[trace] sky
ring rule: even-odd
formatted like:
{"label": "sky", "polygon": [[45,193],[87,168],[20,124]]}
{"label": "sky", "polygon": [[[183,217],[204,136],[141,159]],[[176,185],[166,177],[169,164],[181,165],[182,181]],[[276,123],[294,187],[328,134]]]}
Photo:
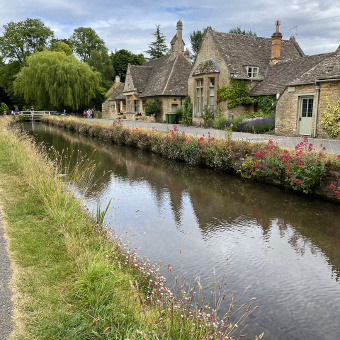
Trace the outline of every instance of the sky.
{"label": "sky", "polygon": [[280,31],[283,35],[283,40],[294,36],[306,55],[330,52],[336,50],[340,43],[340,1],[336,0],[287,0],[283,1],[279,0],[219,0],[164,0],[68,0],[0,0],[0,36],[4,31],[3,26],[11,21],[18,22],[29,18],[42,20],[44,24],[53,30],[56,38],[69,38],[77,27],[91,27],[104,41],[109,51],[125,49],[137,54],[141,53],[145,54],[149,44],[154,40],[153,34],[156,29],[156,25],[160,25],[160,31],[166,36],[166,43],[170,48],[170,42],[176,32],[176,22],[181,19],[183,23],[183,37],[186,47],[190,49],[189,34],[195,30],[201,30],[205,27],[210,26],[215,30],[221,32],[227,32],[232,28],[239,26],[243,29],[255,31],[258,36],[269,38],[275,31],[275,20],[281,20]]}

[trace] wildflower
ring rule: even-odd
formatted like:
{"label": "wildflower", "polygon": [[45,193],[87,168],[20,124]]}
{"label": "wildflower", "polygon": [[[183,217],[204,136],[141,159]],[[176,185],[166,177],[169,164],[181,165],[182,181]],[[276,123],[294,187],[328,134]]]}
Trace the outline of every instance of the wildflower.
{"label": "wildflower", "polygon": [[288,170],[286,173],[288,177],[291,175],[291,172]]}
{"label": "wildflower", "polygon": [[334,191],[334,193],[336,196],[340,196],[340,192],[338,191]]}
{"label": "wildflower", "polygon": [[334,191],[334,190],[338,188],[333,184],[330,184],[330,189]]}

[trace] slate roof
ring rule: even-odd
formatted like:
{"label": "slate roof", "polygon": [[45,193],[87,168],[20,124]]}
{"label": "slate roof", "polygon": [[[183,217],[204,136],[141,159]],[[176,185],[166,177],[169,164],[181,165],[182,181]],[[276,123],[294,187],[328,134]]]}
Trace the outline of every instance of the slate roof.
{"label": "slate roof", "polygon": [[257,84],[251,89],[250,94],[254,96],[259,95],[275,95],[283,92],[287,85],[292,84],[295,80],[303,75],[308,71],[315,68],[316,65],[334,55],[334,52],[328,53],[309,56],[305,56],[301,58],[287,61],[281,61],[274,65],[268,65],[265,74],[265,79]]}
{"label": "slate roof", "polygon": [[[271,58],[271,49],[272,39],[270,38],[257,37],[253,36],[227,33],[218,32],[210,30],[214,41],[225,62],[228,66],[236,79],[249,79],[245,66],[259,66],[259,79],[264,78],[266,70]],[[305,56],[294,37],[292,37],[288,40],[282,40],[281,45],[281,56],[280,60],[293,60]]]}
{"label": "slate roof", "polygon": [[340,50],[339,48],[333,53],[329,53],[324,59],[314,66],[302,74],[296,77],[293,81],[288,84],[293,85],[308,84],[313,83],[317,81],[328,80],[340,79]]}
{"label": "slate roof", "polygon": [[[107,98],[108,101],[112,101],[120,99],[119,97],[122,95],[124,88],[124,83],[120,83],[118,87],[113,91],[112,91],[111,95]],[[123,99],[125,99],[124,96]]]}
{"label": "slate roof", "polygon": [[172,53],[171,54],[155,59],[145,63],[141,66],[134,66],[130,65],[132,79],[134,86],[140,97],[169,96],[169,95],[178,96],[184,96],[187,94],[188,80],[191,68],[191,64],[182,54]]}

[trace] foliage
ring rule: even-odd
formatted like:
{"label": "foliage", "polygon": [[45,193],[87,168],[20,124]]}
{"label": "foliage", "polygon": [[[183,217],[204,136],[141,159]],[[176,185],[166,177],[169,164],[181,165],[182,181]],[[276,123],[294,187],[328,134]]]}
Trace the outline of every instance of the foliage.
{"label": "foliage", "polygon": [[263,146],[261,150],[257,152],[255,158],[248,157],[243,163],[246,171],[245,177],[266,180],[269,178],[277,178],[284,182],[288,188],[305,193],[312,193],[315,188],[326,174],[325,164],[324,160],[325,156],[324,152],[314,152],[313,145],[308,142],[307,136],[302,143],[296,145],[294,153],[284,149],[283,152],[271,141]]}
{"label": "foliage", "polygon": [[72,55],[68,56],[61,52],[42,51],[44,52],[38,52],[30,56],[27,60],[27,66],[23,67],[16,78],[15,85],[16,92],[24,95],[26,101],[45,109],[59,109],[65,106],[75,109],[87,104],[94,95],[99,83],[99,74],[92,71],[88,65],[79,61]]}
{"label": "foliage", "polygon": [[227,101],[227,108],[234,108],[241,105],[245,105],[253,103],[254,101],[249,95],[249,88],[246,80],[231,79],[230,86],[224,86],[218,89],[218,101]]}
{"label": "foliage", "polygon": [[235,27],[229,30],[229,33],[245,35],[254,36],[256,37],[257,36],[256,33],[251,30],[250,29],[246,31],[245,29],[241,29],[241,28],[242,27],[239,26]]}
{"label": "foliage", "polygon": [[204,102],[203,110],[201,116],[203,119],[203,123],[204,127],[211,127],[213,123],[214,117],[214,110],[210,108],[210,106],[205,103]]}
{"label": "foliage", "polygon": [[99,50],[105,49],[107,54],[107,49],[104,42],[96,33],[92,28],[78,27],[80,28],[75,29],[72,35],[69,40],[71,46],[73,50],[79,57],[83,62],[87,62],[91,57],[94,51]]}
{"label": "foliage", "polygon": [[328,98],[326,98],[327,102],[327,108],[323,113],[324,117],[321,123],[322,128],[326,131],[331,138],[336,138],[340,133],[340,97],[338,100],[336,105],[332,106]]}
{"label": "foliage", "polygon": [[[89,106],[92,108],[97,109],[95,110],[101,109],[102,104],[105,100],[107,97],[106,93],[106,89],[102,87],[97,87],[95,90],[95,95],[90,101]],[[83,107],[82,108],[83,110]]]}
{"label": "foliage", "polygon": [[147,116],[154,115],[156,116],[157,114],[161,113],[162,107],[162,103],[159,99],[156,99],[152,100],[147,100],[145,104],[145,113]]}
{"label": "foliage", "polygon": [[193,53],[191,57],[194,61],[199,51],[203,38],[204,35],[207,29],[208,28],[203,28],[203,30],[201,31],[199,30],[191,32],[190,35],[191,48]]}
{"label": "foliage", "polygon": [[7,105],[3,102],[1,102],[0,107],[0,115],[3,115],[5,110],[6,110],[7,114],[9,114],[9,109]]}
{"label": "foliage", "polygon": [[108,54],[107,53],[107,49],[102,47],[98,49],[91,52],[91,57],[88,59],[87,63],[91,66],[92,70],[99,72],[101,76],[100,86],[104,87],[106,90],[110,88],[113,82],[114,72],[115,74],[112,64],[111,60]]}
{"label": "foliage", "polygon": [[135,65],[142,65],[146,60],[143,54],[140,54],[136,55],[129,51],[124,49],[119,49],[121,50],[116,50],[114,54],[112,51],[110,57],[115,74],[115,75],[119,75],[121,79],[121,82],[125,82],[126,72],[127,72],[128,64]]}
{"label": "foliage", "polygon": [[183,101],[183,105],[182,120],[182,125],[186,126],[190,126],[192,123],[192,118],[193,106],[189,95],[187,95]]}
{"label": "foliage", "polygon": [[40,19],[33,19],[27,18],[26,20],[15,23],[11,22],[3,26],[4,28],[4,32],[2,37],[0,37],[0,52],[4,60],[5,59],[9,59],[9,61],[18,61],[19,63],[23,63],[29,55],[48,46],[49,42],[53,36],[53,32],[50,28],[46,27]]}
{"label": "foliage", "polygon": [[[338,181],[337,185],[331,184],[330,185],[330,189],[333,191],[334,195],[340,198],[340,169],[337,174],[338,180]],[[336,157],[340,159],[340,155],[336,155],[338,156]]]}
{"label": "foliage", "polygon": [[269,115],[274,112],[273,105],[276,101],[276,96],[274,95],[268,95],[266,96],[258,96],[255,98],[253,99],[257,101],[259,111],[260,111],[265,115]]}
{"label": "foliage", "polygon": [[[233,130],[236,131],[244,132],[257,133],[274,132],[275,128],[275,114],[272,114],[272,115],[268,117],[264,117],[250,118],[242,119],[242,121],[236,120],[233,123]],[[240,116],[240,118],[241,118],[245,116]]]}
{"label": "foliage", "polygon": [[216,117],[213,123],[213,128],[216,129],[221,130],[225,130],[226,126],[226,125],[229,120],[227,117],[223,116],[218,116],[220,117]]}
{"label": "foliage", "polygon": [[50,50],[54,52],[63,52],[67,55],[72,55],[72,49],[68,44],[63,41],[54,39],[55,40],[51,43],[51,47]]}
{"label": "foliage", "polygon": [[153,42],[149,44],[149,50],[145,51],[151,56],[150,60],[155,59],[161,57],[166,54],[167,48],[167,46],[165,42],[166,40],[165,36],[160,32],[160,25],[156,25],[156,30],[153,34],[156,40]]}

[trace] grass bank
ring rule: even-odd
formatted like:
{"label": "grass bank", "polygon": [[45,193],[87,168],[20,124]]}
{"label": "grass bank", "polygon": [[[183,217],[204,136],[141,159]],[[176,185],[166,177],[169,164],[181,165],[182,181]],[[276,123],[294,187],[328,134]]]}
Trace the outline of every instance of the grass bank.
{"label": "grass bank", "polygon": [[271,141],[267,144],[254,143],[228,139],[216,139],[210,136],[201,137],[186,135],[175,126],[173,130],[166,132],[153,129],[143,129],[124,127],[120,121],[114,121],[113,124],[94,123],[71,117],[66,118],[44,117],[43,122],[75,132],[118,144],[139,148],[157,153],[165,157],[195,165],[209,167],[219,171],[233,172],[245,178],[277,185],[289,190],[305,194],[322,196],[340,203],[340,155],[327,154],[326,150],[319,152],[314,151],[313,146],[306,138],[292,150],[287,150],[276,145]]}
{"label": "grass bank", "polygon": [[[1,203],[7,224],[6,231],[9,241],[10,255],[14,265],[14,277],[12,281],[15,311],[15,328],[11,339],[226,339],[237,333],[242,335],[242,324],[248,315],[258,308],[251,299],[238,308],[233,307],[233,293],[226,295],[220,283],[216,283],[216,288],[210,297],[204,298],[200,295],[201,289],[199,279],[192,283],[189,292],[180,281],[173,290],[167,288],[164,279],[153,265],[141,262],[136,253],[125,250],[118,239],[111,240],[100,223],[103,212],[98,206],[97,219],[87,213],[68,185],[69,181],[75,181],[80,173],[83,181],[91,175],[91,168],[79,161],[79,170],[65,178],[59,175],[57,161],[50,161],[43,150],[39,150],[30,138],[9,127],[10,119],[0,118],[0,173]],[[217,317],[221,304],[230,306],[223,318]]]}

